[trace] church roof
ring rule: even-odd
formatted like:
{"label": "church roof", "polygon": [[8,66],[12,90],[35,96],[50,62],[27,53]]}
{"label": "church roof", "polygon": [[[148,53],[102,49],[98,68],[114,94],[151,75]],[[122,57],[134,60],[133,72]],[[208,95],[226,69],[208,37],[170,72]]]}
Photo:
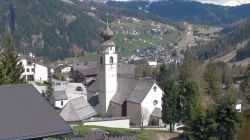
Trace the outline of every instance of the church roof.
{"label": "church roof", "polygon": [[112,101],[118,104],[123,104],[123,103],[129,96],[133,91],[135,88],[137,84],[138,80],[137,80],[134,78],[125,77],[121,76],[118,76],[118,88],[116,93],[111,100]]}
{"label": "church roof", "polygon": [[157,117],[161,118],[162,117],[162,113],[160,108],[155,108],[152,113],[151,116]]}
{"label": "church roof", "polygon": [[91,117],[96,115],[97,114],[93,108],[90,105],[84,97],[81,97],[77,98],[70,100],[62,110],[60,114],[65,121],[72,122],[81,121],[85,119],[87,119]]}
{"label": "church roof", "polygon": [[[118,75],[117,79],[118,81],[118,86],[116,94],[115,94],[111,100],[111,101],[121,105],[125,100],[136,103],[141,103],[148,93],[152,86],[153,86],[154,82],[153,80],[148,78],[144,79],[138,79],[130,77],[120,76]],[[89,94],[95,94],[97,91],[98,93],[98,85],[99,81],[97,79],[87,90],[92,93]]]}
{"label": "church roof", "polygon": [[127,101],[133,102],[136,103],[141,103],[144,99],[153,85],[154,83],[155,82],[151,79],[140,79],[142,80],[138,80],[136,86],[133,91],[127,99]]}

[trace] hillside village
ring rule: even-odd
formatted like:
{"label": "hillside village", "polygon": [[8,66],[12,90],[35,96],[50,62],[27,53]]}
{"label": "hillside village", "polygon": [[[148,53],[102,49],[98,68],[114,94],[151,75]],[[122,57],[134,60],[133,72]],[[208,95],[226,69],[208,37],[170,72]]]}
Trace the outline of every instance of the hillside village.
{"label": "hillside village", "polygon": [[[157,82],[152,77],[136,78],[136,72],[135,74],[136,65],[130,62],[122,61],[119,63],[115,47],[115,43],[112,40],[113,32],[110,28],[108,21],[101,35],[104,41],[100,45],[100,49],[98,53],[96,62],[81,64],[83,63],[67,64],[59,64],[55,66],[48,64],[41,59],[37,58],[31,53],[28,55],[20,55],[18,56],[23,67],[24,71],[21,76],[30,84],[26,85],[11,86],[10,88],[15,88],[19,89],[26,88],[30,90],[38,92],[47,100],[48,100],[58,113],[68,124],[73,125],[80,123],[84,125],[93,125],[117,128],[122,128],[141,127],[141,125],[162,128],[166,127],[162,120],[162,100],[164,92]],[[165,52],[165,48],[158,48],[155,50],[153,49],[137,50],[138,58],[148,60],[148,65],[152,67],[156,67],[161,63],[169,63],[177,61],[173,63],[179,63],[184,60],[171,60],[169,53]],[[53,90],[50,96],[46,93],[48,88],[46,85],[47,82],[52,82]],[[176,123],[174,129],[176,132],[178,128],[184,125],[181,123]],[[241,104],[237,104],[236,109],[241,112]],[[234,85],[240,84],[237,78]],[[156,63],[149,61],[153,59]],[[136,60],[136,55],[132,57]],[[48,76],[51,74],[55,76]]]}
{"label": "hillside village", "polygon": [[[52,61],[44,57],[36,56],[36,53],[21,53],[15,45],[15,35],[12,28],[5,36],[0,36],[3,40],[0,45],[0,140],[24,139],[39,140],[79,139],[94,140],[164,140],[185,140],[189,139],[198,140],[216,139],[221,140],[247,140],[250,136],[249,128],[250,110],[250,68],[249,57],[237,62],[236,57],[240,49],[249,47],[250,27],[247,20],[224,28],[217,26],[201,25],[184,22],[179,22],[178,26],[159,22],[151,19],[143,20],[137,17],[121,16],[109,21],[109,17],[107,13],[105,21],[98,18],[96,10],[100,4],[105,4],[107,0],[97,0],[96,7],[92,6],[88,14],[102,24],[100,37],[92,38],[96,52],[89,53],[84,51],[75,44],[72,49],[76,52],[77,56],[67,60]],[[32,35],[32,44],[41,48],[46,47],[41,35]],[[81,1],[62,0],[71,6]],[[232,47],[223,51],[222,46],[229,43]],[[89,55],[93,57],[90,61],[85,58]],[[68,20],[75,17],[69,16]]]}

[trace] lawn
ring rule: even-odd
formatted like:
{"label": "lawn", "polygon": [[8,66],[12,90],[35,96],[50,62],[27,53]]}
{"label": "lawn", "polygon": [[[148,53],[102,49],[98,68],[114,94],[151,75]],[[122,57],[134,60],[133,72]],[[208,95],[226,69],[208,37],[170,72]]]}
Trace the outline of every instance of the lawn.
{"label": "lawn", "polygon": [[141,129],[131,129],[117,128],[113,128],[97,126],[85,126],[81,125],[79,126],[74,126],[73,129],[76,132],[81,135],[86,135],[92,127],[93,128],[98,128],[107,131],[109,134],[114,135],[121,135],[123,136],[136,135],[138,140],[152,140],[156,138],[156,135],[166,136],[170,137],[174,137],[178,136],[178,133],[172,133],[165,131],[161,130],[145,129],[144,130],[142,134]]}

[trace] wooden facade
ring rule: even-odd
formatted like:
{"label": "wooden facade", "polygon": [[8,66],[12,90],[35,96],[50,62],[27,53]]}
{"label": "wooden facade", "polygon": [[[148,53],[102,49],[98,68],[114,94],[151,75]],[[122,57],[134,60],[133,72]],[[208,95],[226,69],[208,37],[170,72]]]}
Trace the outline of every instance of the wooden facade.
{"label": "wooden facade", "polygon": [[242,130],[242,131],[238,137],[238,140],[250,140],[250,109],[247,109],[249,110],[245,110],[243,113],[243,116],[245,120],[245,125],[243,129]]}

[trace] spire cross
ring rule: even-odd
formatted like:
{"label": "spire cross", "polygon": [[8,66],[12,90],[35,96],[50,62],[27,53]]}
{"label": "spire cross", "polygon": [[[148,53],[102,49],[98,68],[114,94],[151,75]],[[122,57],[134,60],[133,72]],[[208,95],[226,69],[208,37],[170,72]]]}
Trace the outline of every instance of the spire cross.
{"label": "spire cross", "polygon": [[106,13],[107,19],[106,18],[107,21],[106,21],[108,25],[108,21],[109,12]]}

